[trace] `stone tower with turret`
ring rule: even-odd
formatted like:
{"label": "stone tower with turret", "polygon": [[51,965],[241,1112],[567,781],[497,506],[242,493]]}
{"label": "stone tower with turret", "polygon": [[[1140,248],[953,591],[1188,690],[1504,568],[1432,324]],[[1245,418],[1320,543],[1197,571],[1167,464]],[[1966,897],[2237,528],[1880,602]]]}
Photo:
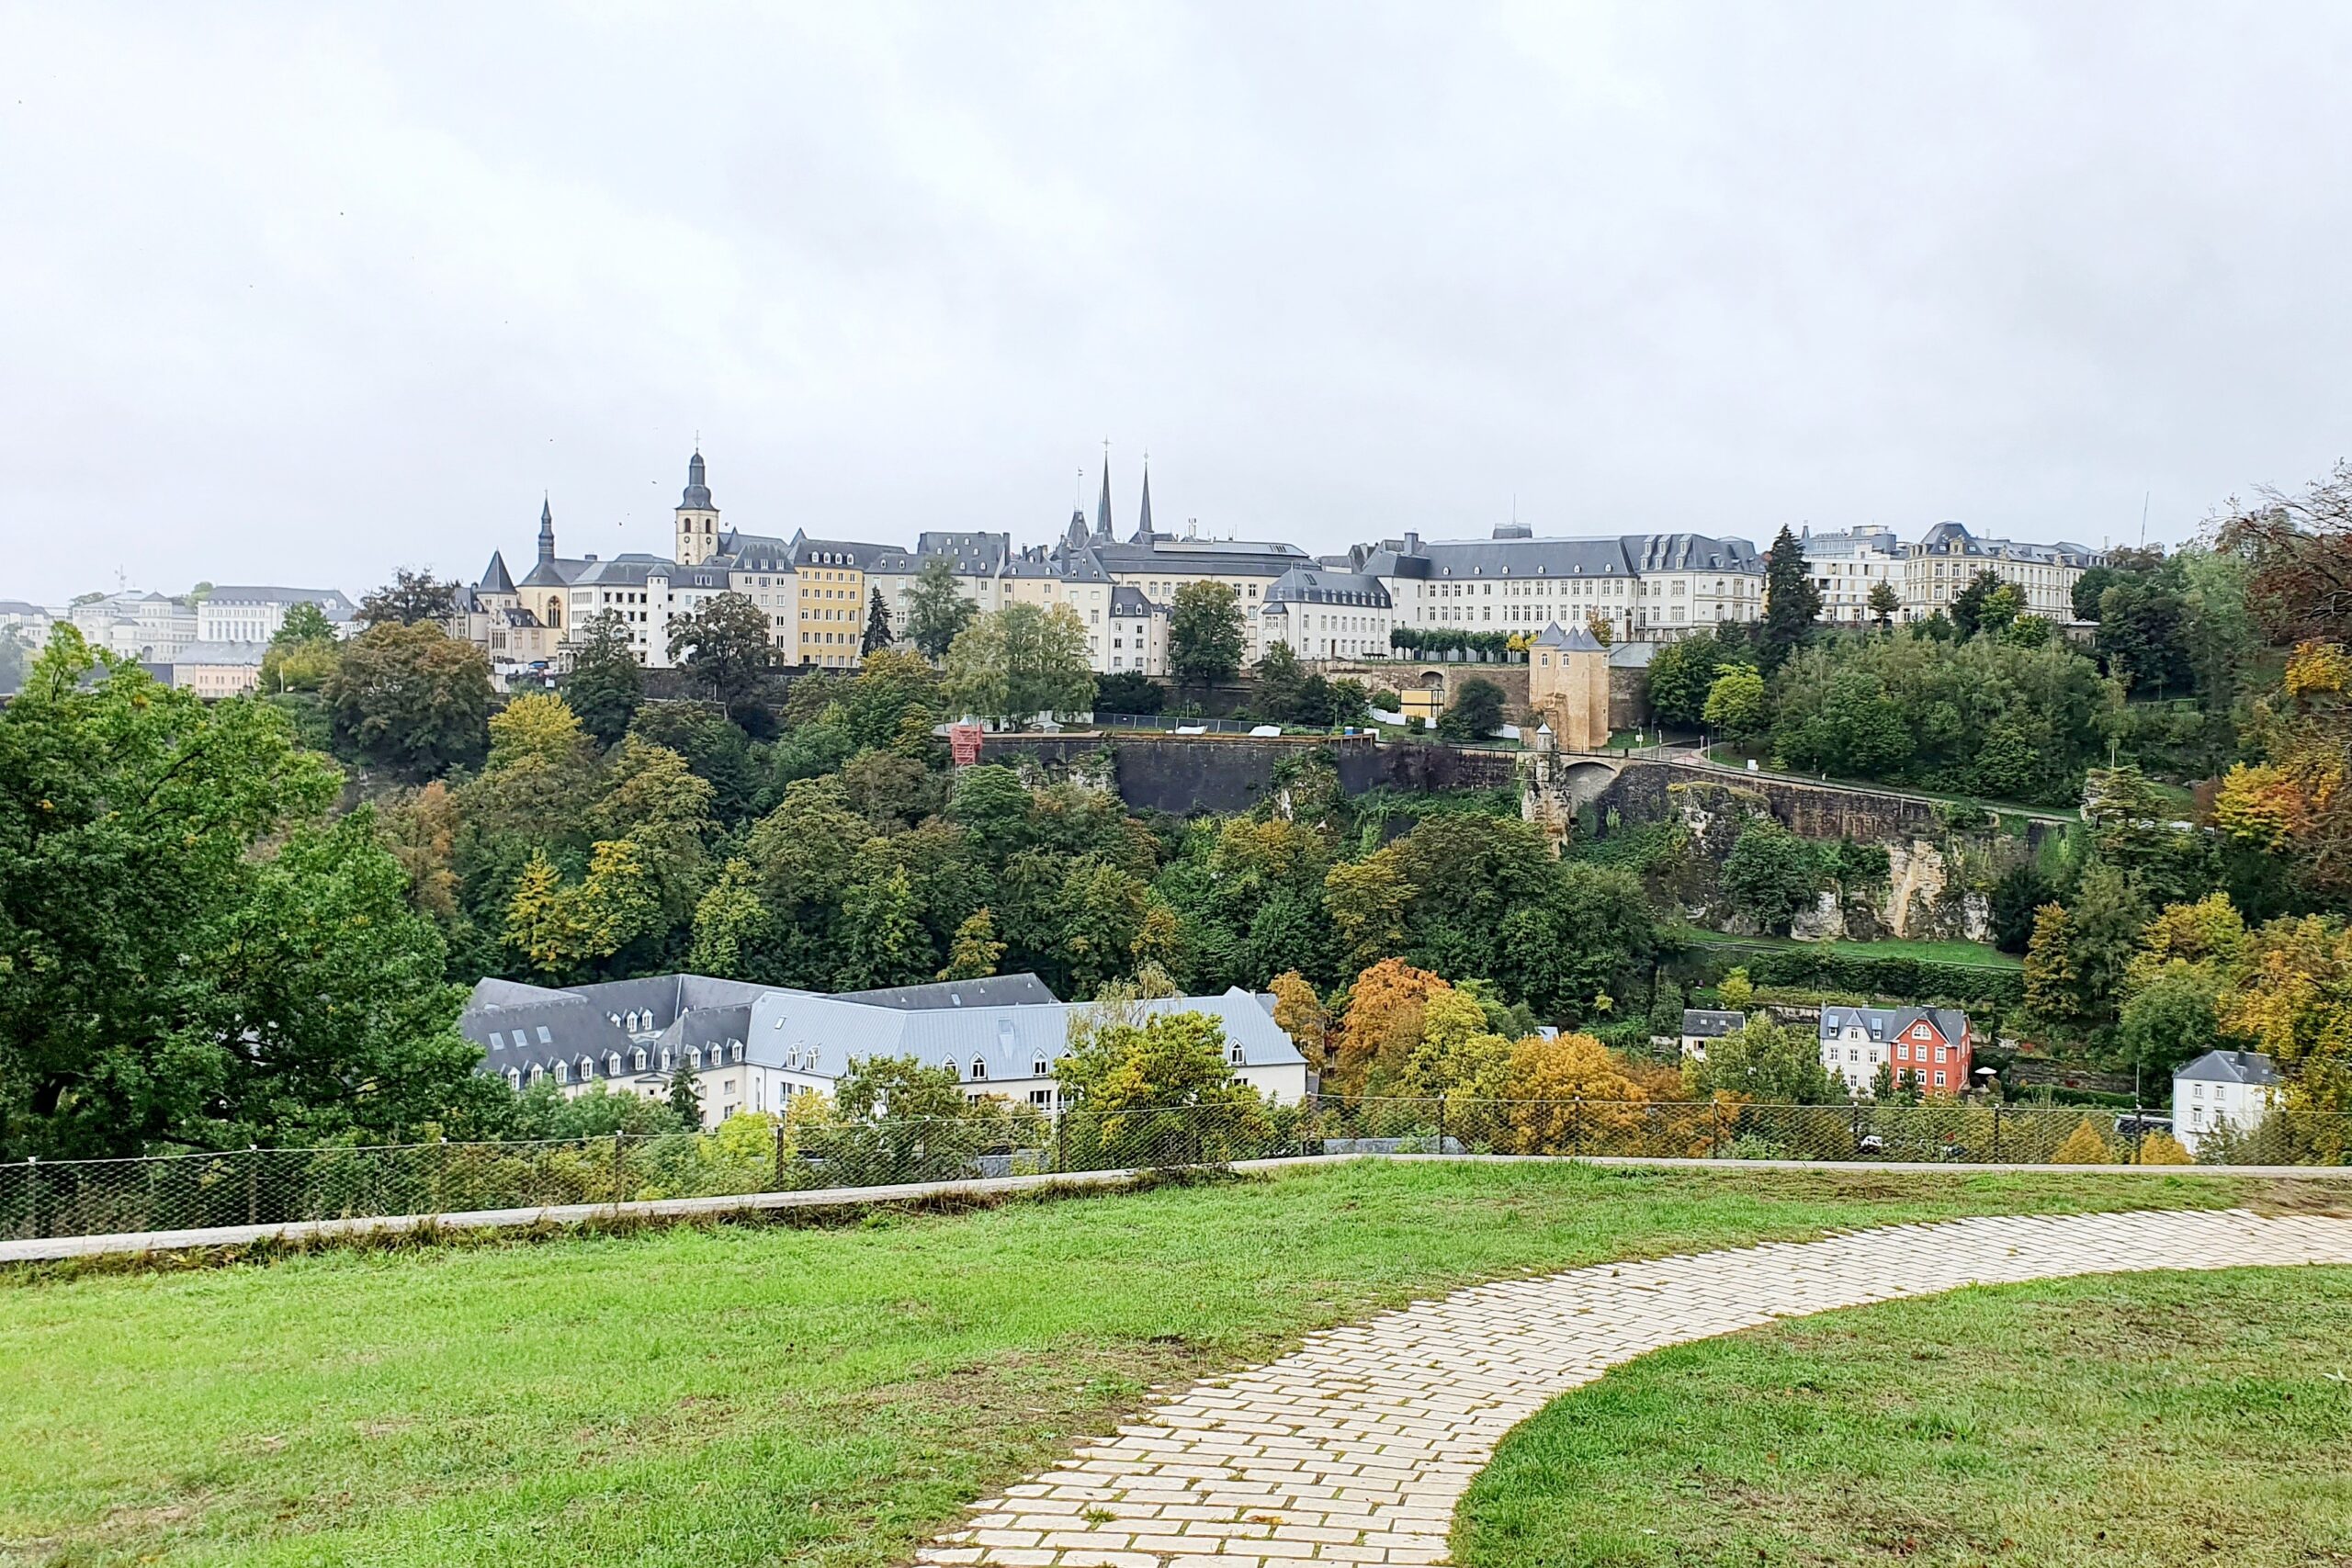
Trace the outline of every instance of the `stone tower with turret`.
{"label": "stone tower with turret", "polygon": [[1581,626],[1565,630],[1555,621],[1535,640],[1529,649],[1529,705],[1554,731],[1554,744],[1562,750],[1605,750],[1611,734],[1607,650],[1590,631]]}
{"label": "stone tower with turret", "polygon": [[718,513],[707,483],[704,459],[697,448],[689,459],[686,486],[676,512],[676,561],[682,565],[696,565],[718,552]]}

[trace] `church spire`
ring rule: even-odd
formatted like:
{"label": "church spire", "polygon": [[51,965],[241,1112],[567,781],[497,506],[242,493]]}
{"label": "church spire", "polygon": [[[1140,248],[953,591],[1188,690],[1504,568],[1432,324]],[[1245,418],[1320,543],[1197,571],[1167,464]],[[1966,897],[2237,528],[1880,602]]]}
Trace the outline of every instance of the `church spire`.
{"label": "church spire", "polygon": [[541,566],[550,565],[556,558],[556,545],[550,502],[543,494],[543,507],[537,543],[537,561]]}
{"label": "church spire", "polygon": [[707,484],[705,462],[697,445],[689,460],[686,484],[679,510],[716,511],[712,505],[710,492]]}
{"label": "church spire", "polygon": [[1138,542],[1148,543],[1151,535],[1152,525],[1148,469],[1148,456],[1147,451],[1143,457],[1142,486],[1138,525],[1136,537]]}
{"label": "church spire", "polygon": [[1112,536],[1112,517],[1111,487],[1109,470],[1109,440],[1103,442],[1105,457],[1094,531],[1096,538],[1108,541]]}

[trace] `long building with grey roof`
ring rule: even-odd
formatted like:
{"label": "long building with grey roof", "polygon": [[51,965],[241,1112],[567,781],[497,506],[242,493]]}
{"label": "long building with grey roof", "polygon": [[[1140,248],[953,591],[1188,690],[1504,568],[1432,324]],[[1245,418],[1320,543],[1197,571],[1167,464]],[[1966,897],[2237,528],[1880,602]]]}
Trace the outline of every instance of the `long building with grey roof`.
{"label": "long building with grey roof", "polygon": [[[1084,1004],[1063,1004],[1032,974],[829,995],[690,975],[673,975],[569,987],[548,987],[493,978],[478,983],[458,1029],[485,1052],[481,1069],[520,1089],[550,1079],[571,1096],[595,1089],[662,1100],[681,1066],[695,1077],[707,1126],[740,1111],[779,1112],[796,1093],[829,1094],[855,1060],[899,1056],[954,1070],[967,1097],[994,1095],[1051,1110],[1060,1102],[1054,1068],[1068,1047],[1069,1025]],[[1138,1004],[1145,1012],[1201,1012],[1220,1024],[1233,1076],[1280,1102],[1294,1102],[1312,1091],[1308,1063],[1272,1016],[1272,998],[1236,988],[1218,996],[1165,998]]]}
{"label": "long building with grey roof", "polygon": [[1632,534],[1582,537],[1538,537],[1524,525],[1504,525],[1485,540],[1430,541],[1412,533],[1356,551],[1362,573],[1380,579],[1392,600],[1398,626],[1532,634],[1549,624],[1607,626],[1612,641],[1668,641],[1722,623],[1753,621],[1763,612],[1764,559],[1748,539],[1683,533]]}

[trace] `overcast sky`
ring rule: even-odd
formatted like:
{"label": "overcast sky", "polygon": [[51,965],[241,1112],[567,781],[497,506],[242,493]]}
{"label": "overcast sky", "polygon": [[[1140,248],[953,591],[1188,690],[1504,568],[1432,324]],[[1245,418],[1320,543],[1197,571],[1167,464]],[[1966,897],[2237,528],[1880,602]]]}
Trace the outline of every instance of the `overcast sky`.
{"label": "overcast sky", "polygon": [[369,587],[403,563],[473,578],[494,547],[527,560],[544,491],[566,554],[662,551],[697,431],[723,518],[740,528],[905,542],[923,527],[989,528],[1042,541],[1097,482],[1106,436],[1123,531],[1148,447],[1159,521],[1329,550],[1384,535],[1480,535],[1513,513],[1543,533],[1690,529],[1768,539],[1780,525],[1965,522],[1983,533],[2116,541],[2182,537],[2231,492],[2306,481],[2352,449],[2347,239],[2352,237],[2352,8],[2337,6],[1203,5],[132,6],[0,4],[0,599],[213,581]]}

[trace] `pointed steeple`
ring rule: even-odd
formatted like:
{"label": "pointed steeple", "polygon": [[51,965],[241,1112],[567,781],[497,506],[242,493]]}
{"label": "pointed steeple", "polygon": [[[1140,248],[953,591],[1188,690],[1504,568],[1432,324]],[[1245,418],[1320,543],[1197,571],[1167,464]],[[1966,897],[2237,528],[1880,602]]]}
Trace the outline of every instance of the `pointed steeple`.
{"label": "pointed steeple", "polygon": [[713,511],[710,492],[706,480],[705,460],[696,446],[689,461],[686,485],[680,504],[680,510]]}
{"label": "pointed steeple", "polygon": [[1151,504],[1150,499],[1148,452],[1144,456],[1139,518],[1136,537],[1138,543],[1148,543],[1152,531]]}
{"label": "pointed steeple", "polygon": [[1112,537],[1111,484],[1109,471],[1109,441],[1104,442],[1105,457],[1094,530],[1096,538],[1107,541]]}
{"label": "pointed steeple", "polygon": [[495,550],[477,586],[478,592],[512,595],[516,592],[503,558],[503,552]]}
{"label": "pointed steeple", "polygon": [[556,558],[556,545],[550,502],[543,496],[543,506],[537,542],[537,563],[544,566],[552,564]]}

